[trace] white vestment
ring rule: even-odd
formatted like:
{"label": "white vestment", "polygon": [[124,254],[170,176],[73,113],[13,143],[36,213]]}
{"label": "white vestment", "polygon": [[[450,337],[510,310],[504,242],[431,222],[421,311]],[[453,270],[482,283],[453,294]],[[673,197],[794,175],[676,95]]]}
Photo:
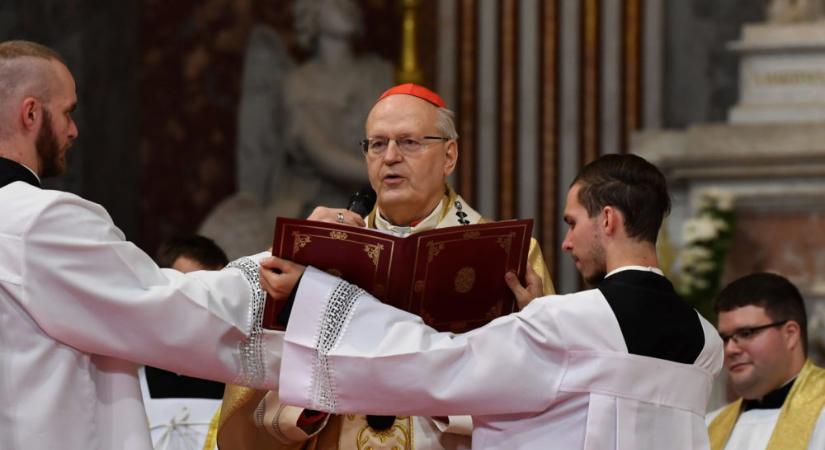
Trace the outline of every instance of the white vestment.
{"label": "white vestment", "polygon": [[276,389],[283,333],[271,333],[259,327],[265,297],[258,284],[258,260],[244,257],[225,270],[184,273],[160,268],[118,230],[102,207],[71,194],[41,189],[19,181],[0,187],[0,387],[0,450],[148,450],[152,448],[135,363],[142,363],[197,377]]}
{"label": "white vestment", "polygon": [[716,330],[699,316],[704,343],[693,365],[629,353],[616,317],[599,289],[536,299],[519,313],[510,314],[465,334],[440,333],[423,324],[419,317],[383,304],[357,288],[309,266],[300,283],[285,338],[280,392],[282,402],[337,413],[369,412],[376,414],[429,415],[469,414],[473,416],[473,449],[583,449],[602,450],[705,449],[709,447],[704,417],[713,377],[722,367],[722,344]]}
{"label": "white vestment", "polygon": [[[773,408],[771,409],[751,409],[740,414],[724,448],[728,450],[762,450],[766,449],[779,415],[781,408]],[[820,450],[825,449],[825,409],[820,414],[810,438],[808,448],[810,450]],[[724,407],[707,414],[707,424],[709,425],[713,420],[724,408]]]}

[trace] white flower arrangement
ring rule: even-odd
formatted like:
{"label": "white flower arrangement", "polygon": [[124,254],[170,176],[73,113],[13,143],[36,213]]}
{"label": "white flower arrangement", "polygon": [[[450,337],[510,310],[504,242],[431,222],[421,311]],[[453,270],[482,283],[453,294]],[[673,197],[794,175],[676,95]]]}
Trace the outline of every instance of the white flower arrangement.
{"label": "white flower arrangement", "polygon": [[698,200],[698,209],[701,210],[709,208],[714,208],[722,211],[729,212],[733,210],[733,208],[735,197],[730,191],[717,188],[710,188],[703,191]]}
{"label": "white flower arrangement", "polygon": [[724,260],[733,238],[733,226],[735,218],[733,207],[735,197],[727,191],[716,189],[710,189],[701,193],[697,203],[697,214],[684,223],[682,232],[683,246],[678,258],[680,273],[677,278],[677,290],[705,315],[709,317],[712,313],[710,303],[718,290],[724,265]]}
{"label": "white flower arrangement", "polygon": [[720,232],[725,230],[726,224],[721,220],[705,215],[687,220],[683,226],[683,239],[686,245],[690,245],[698,242],[711,240],[718,237]]}

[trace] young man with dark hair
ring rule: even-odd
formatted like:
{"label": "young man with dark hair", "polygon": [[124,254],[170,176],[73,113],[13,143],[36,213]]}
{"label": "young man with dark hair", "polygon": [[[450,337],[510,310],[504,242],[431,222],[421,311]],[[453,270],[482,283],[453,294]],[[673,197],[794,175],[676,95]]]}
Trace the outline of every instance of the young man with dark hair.
{"label": "young man with dark hair", "polygon": [[[664,218],[670,211],[670,199],[665,178],[652,164],[635,155],[605,155],[593,163],[586,165],[572,183],[568,196],[568,206],[573,206],[565,211],[564,220],[570,227],[562,249],[569,252],[586,282],[591,285],[597,285],[607,274],[604,240],[592,238],[592,233],[600,233],[598,218],[605,213],[604,218],[615,218],[617,213],[621,214],[625,234],[628,239],[621,241],[640,265],[657,266],[655,247],[659,229]],[[614,251],[615,257],[626,257],[632,255]],[[578,245],[581,239],[585,245]]]}
{"label": "young man with dark hair", "polygon": [[197,270],[219,270],[228,264],[228,259],[225,253],[212,239],[199,235],[173,237],[162,242],[156,254],[156,261],[160,267],[172,268],[185,273]]}
{"label": "young man with dark hair", "polygon": [[663,175],[644,159],[637,157],[624,157],[617,155],[605,155],[598,163],[585,166],[571,184],[581,186],[578,192],[578,200],[586,209],[590,217],[596,217],[605,205],[612,205],[624,213],[626,235],[655,244],[663,218],[670,212],[671,203],[665,179]]}
{"label": "young man with dark hair", "polygon": [[724,288],[715,300],[715,309],[719,316],[718,330],[724,342],[725,366],[734,390],[741,398],[708,416],[710,437],[713,450],[754,449],[825,449],[825,370],[814,366],[807,358],[807,318],[803,299],[797,288],[782,276],[770,273],[755,273],[736,280]]}
{"label": "young man with dark hair", "polygon": [[[273,257],[262,261],[264,286],[275,298],[286,298],[297,288],[285,340],[279,393],[284,402],[326,411],[346,413],[369,410],[380,414],[473,415],[473,448],[520,449],[708,449],[708,435],[703,418],[714,375],[722,368],[722,343],[713,327],[680,297],[658,267],[654,235],[669,207],[665,178],[653,165],[635,155],[608,155],[588,164],[569,190],[564,215],[569,228],[562,248],[571,254],[580,272],[598,288],[567,295],[554,295],[535,299],[519,312],[495,320],[485,326],[464,334],[440,333],[424,325],[419,317],[380,303],[357,287],[320,271]],[[517,296],[538,297],[541,289],[529,282],[525,289],[511,273],[505,278]]]}

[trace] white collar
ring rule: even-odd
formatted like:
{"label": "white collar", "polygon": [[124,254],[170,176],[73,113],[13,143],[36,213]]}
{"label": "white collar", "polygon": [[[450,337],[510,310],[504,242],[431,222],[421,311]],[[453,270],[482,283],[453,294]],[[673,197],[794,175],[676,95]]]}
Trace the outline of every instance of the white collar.
{"label": "white collar", "polygon": [[388,231],[395,235],[403,237],[416,232],[423,231],[436,228],[438,224],[440,217],[439,213],[442,202],[438,202],[432,212],[426,217],[413,227],[407,226],[400,226],[392,224],[382,216],[380,209],[377,210],[375,217],[375,225],[377,229]]}
{"label": "white collar", "polygon": [[34,175],[38,182],[38,183],[42,183],[42,181],[35,171],[30,168],[26,165],[22,163],[15,161],[16,162],[25,168]]}
{"label": "white collar", "polygon": [[622,271],[629,270],[635,270],[652,272],[657,274],[661,276],[665,276],[662,270],[656,267],[649,266],[629,265],[627,266],[623,266],[615,269],[608,273],[605,277],[606,278],[612,275]]}

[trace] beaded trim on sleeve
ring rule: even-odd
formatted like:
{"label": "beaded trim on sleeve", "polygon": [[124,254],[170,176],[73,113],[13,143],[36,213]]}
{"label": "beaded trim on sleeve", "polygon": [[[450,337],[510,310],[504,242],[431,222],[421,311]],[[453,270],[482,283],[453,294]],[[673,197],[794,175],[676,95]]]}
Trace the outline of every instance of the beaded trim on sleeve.
{"label": "beaded trim on sleeve", "polygon": [[234,383],[247,386],[256,386],[261,385],[265,378],[262,322],[266,295],[260,284],[259,265],[253,260],[247,257],[242,257],[230,263],[227,268],[239,269],[249,283],[252,294],[247,318],[246,329],[250,336],[239,344],[241,364],[241,372]]}
{"label": "beaded trim on sleeve", "polygon": [[271,426],[276,435],[277,436],[282,438],[282,442],[286,444],[292,444],[296,442],[288,438],[287,436],[281,428],[279,419],[287,405],[279,404],[277,412],[273,416],[271,423]]}
{"label": "beaded trim on sleeve", "polygon": [[260,429],[264,429],[264,419],[266,408],[266,396],[264,396],[256,407],[256,408],[253,414],[253,419],[256,426]]}
{"label": "beaded trim on sleeve", "polygon": [[334,413],[336,409],[336,396],[332,374],[332,368],[329,363],[327,356],[338,344],[351,315],[355,301],[365,292],[357,286],[341,281],[336,287],[331,294],[322,318],[316,344],[316,360],[314,369],[312,398],[318,409]]}
{"label": "beaded trim on sleeve", "polygon": [[265,423],[265,416],[268,407],[272,407],[274,405],[267,405],[267,396],[264,396],[259,403],[253,413],[253,419],[255,426],[259,429],[264,430],[269,434],[275,437],[281,444],[293,444],[299,442],[289,438],[283,431],[279,421],[286,406],[278,401],[274,402],[277,406],[277,410],[269,423]]}

